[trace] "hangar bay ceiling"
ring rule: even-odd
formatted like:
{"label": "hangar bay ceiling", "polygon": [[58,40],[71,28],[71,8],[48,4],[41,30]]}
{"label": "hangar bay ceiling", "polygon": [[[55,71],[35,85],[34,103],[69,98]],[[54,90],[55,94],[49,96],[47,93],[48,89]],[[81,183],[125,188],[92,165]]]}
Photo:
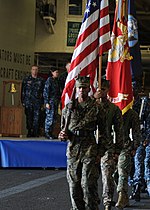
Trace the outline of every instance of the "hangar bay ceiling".
{"label": "hangar bay ceiling", "polygon": [[[141,51],[142,57],[142,61],[143,71],[149,72],[150,75],[150,72],[150,26],[149,28],[150,20],[150,0],[135,0],[136,13],[138,24],[139,40]],[[46,52],[44,53],[36,52],[36,57],[35,55],[36,62],[38,59],[39,64],[44,67],[45,65],[45,72],[47,68],[47,67],[51,65],[55,65],[56,66],[62,71],[65,65],[65,62],[71,58],[71,54],[67,53],[52,53]],[[115,8],[115,0],[109,0],[110,4],[110,12],[111,26],[112,28]],[[107,59],[105,55],[104,58],[104,69],[107,62]],[[57,14],[57,7],[58,1],[56,1],[56,16]],[[43,0],[37,0],[37,7],[39,5],[38,3],[42,1]]]}

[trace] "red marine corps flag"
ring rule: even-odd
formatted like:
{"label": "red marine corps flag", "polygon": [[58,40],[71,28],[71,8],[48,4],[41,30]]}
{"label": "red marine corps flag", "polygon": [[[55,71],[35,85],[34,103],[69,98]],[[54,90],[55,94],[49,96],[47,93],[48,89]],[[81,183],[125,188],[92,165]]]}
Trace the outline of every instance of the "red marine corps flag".
{"label": "red marine corps flag", "polygon": [[107,78],[110,82],[110,86],[109,97],[112,103],[115,103],[121,110],[123,115],[130,107],[131,109],[133,101],[132,86],[131,72],[130,65],[130,61],[132,58],[129,53],[128,38],[127,17],[128,13],[127,8],[127,4],[128,0],[119,0],[117,1],[116,2],[116,7],[113,30],[111,37],[111,44],[112,46],[108,54],[108,61],[107,68],[106,72]]}
{"label": "red marine corps flag", "polygon": [[70,102],[70,99],[74,88],[76,76],[80,74],[82,76],[90,76],[91,92],[92,95],[95,90],[96,86],[95,86],[97,79],[97,69],[99,65],[99,55],[111,48],[110,39],[110,34],[109,13],[108,0],[88,0],[87,3],[85,13],[76,43],[72,58],[71,63],[70,69],[66,80],[65,87],[62,94],[62,107],[63,109],[65,105]]}

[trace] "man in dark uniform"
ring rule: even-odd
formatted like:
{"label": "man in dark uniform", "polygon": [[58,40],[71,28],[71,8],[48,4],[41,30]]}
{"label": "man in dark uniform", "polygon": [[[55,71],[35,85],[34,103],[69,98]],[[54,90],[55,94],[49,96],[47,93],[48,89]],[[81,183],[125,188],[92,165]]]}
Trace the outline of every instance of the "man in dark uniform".
{"label": "man in dark uniform", "polygon": [[[105,118],[105,112],[102,108],[98,107],[94,99],[88,96],[90,89],[90,77],[79,77],[76,81],[76,90],[78,94],[78,98],[73,101],[73,106],[70,113],[69,110],[70,104],[65,107],[62,112],[62,131],[60,132],[59,137],[61,139],[69,139],[67,150],[67,177],[69,185],[70,190],[70,194],[72,206],[72,210],[98,210],[98,201],[99,203],[97,181],[99,177],[99,157],[104,155],[107,146],[109,146],[106,137],[106,133],[105,129],[106,125]],[[65,120],[69,111],[70,115],[70,121],[68,127],[68,133],[63,129],[65,126]],[[98,124],[100,135],[99,140],[97,145],[94,133],[96,130]]]}
{"label": "man in dark uniform", "polygon": [[23,105],[25,109],[26,121],[26,125],[28,132],[27,137],[38,137],[39,133],[39,122],[41,106],[43,105],[43,95],[44,81],[42,78],[38,77],[38,66],[34,65],[33,65],[31,69],[31,75],[28,76],[23,79],[22,84],[21,98],[22,104]]}
{"label": "man in dark uniform", "polygon": [[[132,83],[133,93],[134,99],[132,109],[136,111],[138,114],[139,115],[141,104],[141,99],[139,95],[139,88],[137,88],[136,82],[134,82]],[[135,170],[135,160],[134,162],[135,157],[133,156],[131,159],[131,167],[129,179],[129,185],[133,185],[133,178]],[[145,148],[141,148],[142,147],[144,146],[141,145],[139,146],[142,151],[143,154],[143,149]],[[136,153],[138,153],[139,147],[136,151]],[[134,194],[134,186],[132,189],[132,190]],[[130,198],[132,197],[131,195]],[[144,162],[143,163],[144,165]]]}
{"label": "man in dark uniform", "polygon": [[67,62],[65,67],[66,69],[66,71],[60,74],[59,79],[60,86],[61,90],[61,94],[62,93],[65,86],[66,78],[67,78],[71,63],[69,62]]}
{"label": "man in dark uniform", "polygon": [[102,84],[101,89],[96,92],[94,96],[98,99],[99,98],[101,98],[101,102],[100,102],[106,113],[106,127],[107,137],[109,140],[109,144],[111,145],[110,150],[106,151],[104,156],[101,159],[102,182],[103,186],[103,195],[102,195],[105,208],[105,210],[111,210],[111,206],[114,205],[113,199],[114,193],[114,187],[115,189],[113,175],[116,169],[117,161],[119,155],[122,149],[123,145],[123,122],[121,110],[114,104],[109,101],[107,96],[109,89],[109,81],[102,79]]}

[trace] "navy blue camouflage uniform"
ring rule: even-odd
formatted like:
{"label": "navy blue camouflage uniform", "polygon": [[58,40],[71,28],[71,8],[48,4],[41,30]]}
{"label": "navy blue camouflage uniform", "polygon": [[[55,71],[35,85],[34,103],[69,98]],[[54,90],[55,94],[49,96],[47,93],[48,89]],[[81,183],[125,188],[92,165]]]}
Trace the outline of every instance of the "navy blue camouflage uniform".
{"label": "navy blue camouflage uniform", "polygon": [[53,129],[54,125],[58,112],[58,106],[60,102],[61,95],[60,94],[60,86],[59,82],[57,78],[49,77],[46,82],[45,85],[43,93],[44,100],[44,104],[50,104],[50,109],[46,108],[46,112],[45,127],[45,135],[48,136],[52,136]]}
{"label": "navy blue camouflage uniform", "polygon": [[145,162],[145,178],[147,186],[147,191],[150,197],[150,114],[149,112],[146,122],[145,130],[146,138],[145,138],[147,141],[147,145],[145,151],[146,152],[145,159],[144,164]]}
{"label": "navy blue camouflage uniform", "polygon": [[40,111],[43,104],[43,96],[44,80],[41,78],[40,77],[34,78],[30,75],[30,76],[25,77],[22,82],[22,86],[21,97],[22,104],[25,108],[26,121],[26,125],[28,132],[27,136],[30,137],[36,137],[39,135],[38,130],[39,132],[39,127]]}
{"label": "navy blue camouflage uniform", "polygon": [[[141,117],[141,128],[142,136],[141,143],[136,152],[135,159],[134,158],[135,164],[135,171],[133,179],[133,185],[135,189],[136,187],[137,186],[142,187],[144,182],[148,180],[150,181],[150,147],[149,143],[150,139],[149,133],[150,129],[150,118],[149,114],[150,110],[150,99],[149,99],[146,97],[142,97],[141,100],[142,101],[143,99],[144,103],[144,104]],[[142,143],[146,140],[148,140],[148,144]],[[150,188],[150,182],[149,184],[149,188]],[[149,189],[149,194],[150,194],[150,190]],[[141,104],[140,102],[140,106],[141,108]],[[137,198],[140,199],[140,198],[141,197]]]}

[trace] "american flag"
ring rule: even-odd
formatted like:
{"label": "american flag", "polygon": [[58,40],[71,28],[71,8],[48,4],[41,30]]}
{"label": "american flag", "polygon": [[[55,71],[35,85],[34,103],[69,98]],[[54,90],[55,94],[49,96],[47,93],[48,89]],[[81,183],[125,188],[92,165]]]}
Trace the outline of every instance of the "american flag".
{"label": "american flag", "polygon": [[75,84],[75,80],[76,76],[80,74],[80,76],[90,76],[91,92],[92,95],[96,88],[97,74],[97,70],[99,63],[99,55],[101,55],[105,52],[111,47],[110,38],[110,34],[109,13],[109,9],[108,0],[88,0],[87,3],[86,8],[81,26],[76,43],[72,58],[71,63],[70,69],[66,80],[65,87],[62,94],[62,107],[63,109],[65,105],[70,102],[70,98]]}

